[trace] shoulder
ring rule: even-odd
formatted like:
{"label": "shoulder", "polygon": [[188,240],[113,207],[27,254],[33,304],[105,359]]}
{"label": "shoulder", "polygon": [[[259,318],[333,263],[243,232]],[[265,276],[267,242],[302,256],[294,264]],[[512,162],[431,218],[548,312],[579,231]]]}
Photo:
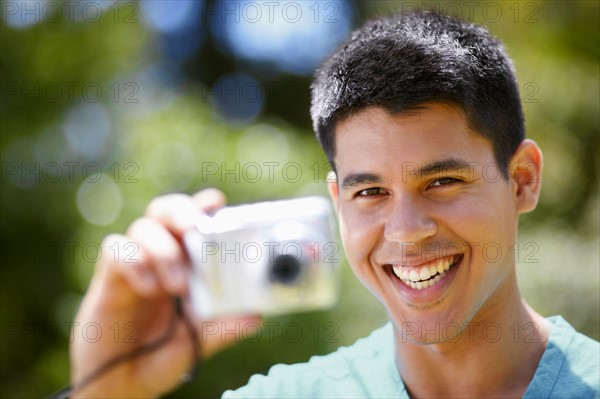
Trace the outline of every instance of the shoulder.
{"label": "shoulder", "polygon": [[225,391],[223,398],[254,397],[275,397],[279,398],[294,397],[370,397],[399,396],[399,390],[403,391],[403,385],[394,365],[393,334],[391,324],[387,325],[376,330],[367,337],[359,340],[351,346],[339,348],[337,351],[325,356],[313,356],[308,362],[289,365],[280,364],[272,367],[266,375],[256,375],[251,377],[247,385],[234,391]]}
{"label": "shoulder", "polygon": [[544,397],[558,398],[563,397],[596,398],[600,395],[600,343],[578,332],[565,320],[560,316],[555,316],[547,319],[552,325],[552,331],[547,346],[530,387],[536,389],[536,393],[543,393]]}

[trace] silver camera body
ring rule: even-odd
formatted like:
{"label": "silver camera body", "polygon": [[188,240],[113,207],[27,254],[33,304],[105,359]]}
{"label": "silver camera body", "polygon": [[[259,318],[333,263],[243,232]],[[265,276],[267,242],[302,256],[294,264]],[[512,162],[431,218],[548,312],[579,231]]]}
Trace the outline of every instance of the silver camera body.
{"label": "silver camera body", "polygon": [[196,228],[184,234],[184,242],[192,264],[190,286],[192,305],[199,318],[208,319],[225,314],[256,314],[273,315],[326,308],[336,303],[339,293],[339,246],[333,238],[332,231],[333,226],[331,205],[327,199],[320,197],[307,197],[296,199],[267,202],[223,208],[211,216],[207,216],[197,224]]}

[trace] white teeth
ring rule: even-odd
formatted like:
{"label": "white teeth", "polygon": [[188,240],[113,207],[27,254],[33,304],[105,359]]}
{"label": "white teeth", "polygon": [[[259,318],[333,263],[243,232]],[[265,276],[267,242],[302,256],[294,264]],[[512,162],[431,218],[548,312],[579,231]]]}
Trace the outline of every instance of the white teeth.
{"label": "white teeth", "polygon": [[412,269],[408,270],[407,268],[395,265],[393,267],[393,273],[407,285],[414,289],[420,290],[434,285],[442,279],[445,274],[445,271],[449,270],[450,266],[454,262],[454,258],[449,260],[440,260],[437,264],[431,265],[428,267],[424,267],[419,271]]}
{"label": "white teeth", "polygon": [[444,272],[444,263],[446,262],[442,261],[439,261],[437,265],[437,267],[436,269],[438,273],[440,273]]}
{"label": "white teeth", "polygon": [[437,269],[435,265],[431,265],[429,268],[430,277],[431,276],[435,276],[437,272]]}
{"label": "white teeth", "polygon": [[402,273],[402,279],[407,280],[409,280],[410,272],[409,270],[405,269],[404,269]]}
{"label": "white teeth", "polygon": [[420,276],[418,272],[416,270],[412,269],[410,272],[409,279],[414,282],[416,282],[420,280]]}

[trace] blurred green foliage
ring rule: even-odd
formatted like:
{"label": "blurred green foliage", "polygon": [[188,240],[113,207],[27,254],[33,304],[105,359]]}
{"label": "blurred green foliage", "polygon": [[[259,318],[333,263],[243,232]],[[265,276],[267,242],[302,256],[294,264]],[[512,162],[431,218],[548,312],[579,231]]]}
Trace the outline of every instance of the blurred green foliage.
{"label": "blurred green foliage", "polygon": [[[82,251],[86,244],[100,242],[107,233],[122,230],[141,213],[150,199],[166,192],[193,192],[206,185],[222,188],[234,204],[311,194],[325,195],[326,162],[310,130],[308,86],[311,78],[281,74],[268,78],[283,87],[306,87],[294,103],[267,97],[263,114],[250,125],[234,125],[218,118],[202,94],[222,74],[243,68],[243,64],[220,53],[210,39],[185,67],[188,78],[184,85],[152,90],[140,85],[138,104],[112,100],[110,84],[135,81],[138,69],[155,62],[155,36],[141,23],[116,23],[108,16],[97,23],[74,22],[42,23],[19,29],[0,24],[0,77],[2,81],[0,140],[3,164],[26,162],[87,162],[66,151],[60,124],[75,103],[65,96],[54,102],[5,95],[10,83],[38,85],[97,82],[107,91],[102,101],[110,116],[112,136],[109,153],[96,160],[108,178],[110,190],[91,192],[98,197],[99,215],[118,207],[118,217],[102,227],[87,223],[76,198],[84,180],[80,174],[71,180],[16,183],[3,176],[0,200],[2,256],[0,282],[2,337],[0,356],[0,397],[32,397],[47,394],[68,382],[68,327],[93,270],[93,250]],[[469,2],[453,8],[442,2],[358,2],[354,3],[358,22],[417,4],[430,8],[441,8],[485,25],[504,41],[515,63],[523,97],[528,135],[539,142],[544,152],[545,169],[542,199],[537,210],[522,219],[522,240],[539,244],[539,263],[518,265],[525,298],[545,315],[562,313],[576,328],[598,340],[600,336],[599,296],[598,167],[600,91],[599,74],[599,3],[594,1]],[[345,267],[341,305],[330,311],[275,318],[269,321],[283,326],[298,322],[302,333],[297,342],[279,332],[272,339],[264,334],[255,342],[244,342],[206,362],[199,383],[176,390],[170,397],[218,396],[223,390],[243,385],[253,373],[266,372],[272,363],[306,361],[311,355],[327,353],[364,335],[386,320],[384,311]],[[257,180],[209,173],[214,165],[230,167],[246,162],[297,163],[303,175],[286,175],[276,167],[273,180],[265,173]],[[488,4],[494,4],[502,11],[498,19]]]}

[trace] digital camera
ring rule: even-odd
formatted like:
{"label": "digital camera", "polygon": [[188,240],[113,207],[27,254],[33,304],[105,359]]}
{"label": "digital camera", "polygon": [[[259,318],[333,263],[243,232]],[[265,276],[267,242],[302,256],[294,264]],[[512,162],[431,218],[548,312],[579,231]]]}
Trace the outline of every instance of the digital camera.
{"label": "digital camera", "polygon": [[333,238],[332,210],[328,200],[321,197],[307,197],[222,208],[211,216],[206,216],[191,230],[184,235],[184,241],[192,266],[190,286],[192,305],[197,315],[205,319],[227,314],[255,314],[272,315],[330,307],[336,302],[339,291],[339,245]]}

